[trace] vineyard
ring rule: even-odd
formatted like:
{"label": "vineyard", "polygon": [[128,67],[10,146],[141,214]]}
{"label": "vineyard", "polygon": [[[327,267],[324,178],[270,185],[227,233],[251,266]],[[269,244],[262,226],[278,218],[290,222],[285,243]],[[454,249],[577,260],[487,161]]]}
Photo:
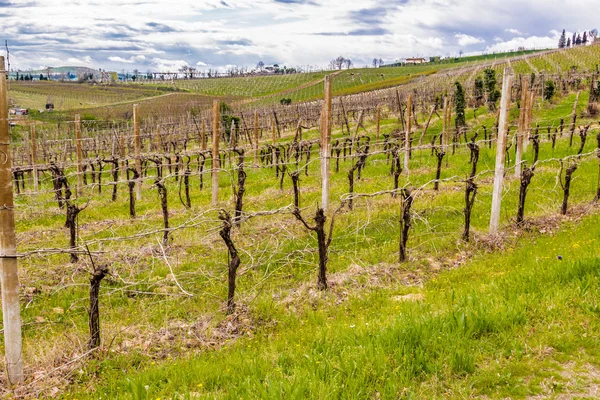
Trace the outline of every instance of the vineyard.
{"label": "vineyard", "polygon": [[[11,388],[8,372],[1,375],[3,395],[19,398],[305,398],[309,397],[412,398],[549,395],[563,391],[588,396],[592,378],[583,383],[560,371],[571,359],[565,356],[581,349],[583,364],[597,363],[598,294],[600,290],[597,258],[600,186],[600,87],[597,68],[600,45],[527,54],[501,60],[483,59],[446,68],[417,66],[276,77],[202,79],[177,82],[177,93],[140,84],[88,89],[70,84],[11,84],[9,95],[36,105],[67,87],[62,107],[70,110],[60,122],[30,122],[11,131],[12,180],[15,218],[23,341],[24,382]],[[559,315],[571,315],[568,328],[551,322]],[[535,373],[541,363],[549,372],[546,377]]]}

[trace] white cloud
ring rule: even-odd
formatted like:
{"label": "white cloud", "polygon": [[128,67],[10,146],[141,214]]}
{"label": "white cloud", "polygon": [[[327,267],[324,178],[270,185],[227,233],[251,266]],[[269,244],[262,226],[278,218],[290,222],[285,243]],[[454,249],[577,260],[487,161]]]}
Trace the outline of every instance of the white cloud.
{"label": "white cloud", "polygon": [[146,61],[146,57],[143,55],[139,55],[137,56],[131,56],[131,57],[127,59],[117,56],[109,56],[107,60],[118,63],[132,64],[137,63],[142,63]]}
{"label": "white cloud", "polygon": [[196,64],[196,66],[198,66],[205,67],[209,65],[209,64],[206,63],[202,61],[198,61]]}
{"label": "white cloud", "polygon": [[190,65],[184,60],[173,60],[158,58],[153,58],[151,61],[154,68],[159,71],[164,72],[173,72],[178,71],[181,67]]}
{"label": "white cloud", "polygon": [[556,47],[557,43],[557,39],[553,37],[545,37],[532,36],[525,38],[521,37],[512,39],[507,41],[499,42],[486,48],[486,52],[504,52],[513,50],[517,50],[518,48],[523,47],[527,49],[531,49],[536,48],[536,49],[549,48]]}
{"label": "white cloud", "polygon": [[517,29],[513,28],[508,28],[504,31],[515,35],[522,35],[524,34]]}
{"label": "white cloud", "polygon": [[466,34],[458,33],[453,36],[458,39],[457,42],[460,46],[467,46],[482,43],[486,42],[485,41],[484,39],[468,35]]}

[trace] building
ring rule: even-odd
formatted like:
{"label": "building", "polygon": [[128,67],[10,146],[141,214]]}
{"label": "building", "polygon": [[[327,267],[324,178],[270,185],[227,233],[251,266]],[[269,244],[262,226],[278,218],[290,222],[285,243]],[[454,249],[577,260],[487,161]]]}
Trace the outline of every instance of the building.
{"label": "building", "polygon": [[405,61],[406,64],[422,64],[427,62],[426,59],[421,57],[422,58],[407,58]]}

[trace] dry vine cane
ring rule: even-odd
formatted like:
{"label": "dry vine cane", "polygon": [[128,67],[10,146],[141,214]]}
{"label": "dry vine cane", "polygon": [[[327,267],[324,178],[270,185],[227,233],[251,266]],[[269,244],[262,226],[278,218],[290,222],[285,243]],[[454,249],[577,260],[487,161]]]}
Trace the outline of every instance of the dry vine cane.
{"label": "dry vine cane", "polygon": [[94,261],[88,248],[88,252],[93,268],[92,276],[90,279],[90,307],[88,311],[89,321],[90,337],[88,343],[88,350],[94,349],[100,346],[101,342],[101,335],[99,311],[99,294],[101,282],[109,273],[107,265],[101,265],[99,266],[95,265]]}
{"label": "dry vine cane", "polygon": [[570,187],[572,179],[572,175],[579,166],[575,163],[566,168],[565,172],[564,183],[561,175],[564,167],[562,159],[560,163],[559,179],[561,187],[563,191],[563,200],[561,208],[561,214],[566,215],[568,208],[568,200],[570,193]]}
{"label": "dry vine cane", "polygon": [[224,222],[219,234],[227,246],[229,255],[228,272],[228,287],[227,310],[227,314],[232,314],[235,310],[235,304],[234,300],[236,284],[236,275],[241,261],[236,248],[231,238],[231,234],[232,222],[230,214],[222,208],[219,212],[219,219]]}
{"label": "dry vine cane", "polygon": [[[244,149],[236,149],[234,150],[238,155],[238,163],[237,167],[238,183],[237,190],[234,186],[235,208],[235,225],[239,226],[241,222],[243,206],[243,199],[245,192],[245,183],[247,175],[243,168],[244,164]],[[283,174],[282,176],[282,182],[283,180]]]}
{"label": "dry vine cane", "polygon": [[399,254],[399,261],[402,262],[406,261],[407,258],[406,253],[407,243],[409,235],[409,231],[411,226],[411,222],[410,213],[414,198],[411,189],[406,188],[401,190],[402,204],[402,217],[400,221],[400,231]]}
{"label": "dry vine cane", "polygon": [[367,157],[368,157],[370,138],[366,136],[366,140],[364,145],[362,145],[357,149],[358,159],[354,166],[350,169],[348,173],[349,187],[349,192],[350,196],[348,202],[348,206],[350,210],[352,210],[353,204],[353,200],[352,195],[354,192],[354,172],[357,171],[357,179],[360,180],[361,171],[365,166]]}
{"label": "dry vine cane", "polygon": [[465,207],[464,211],[465,219],[465,224],[463,234],[463,240],[469,243],[470,237],[470,226],[472,211],[478,188],[477,184],[474,182],[479,158],[479,147],[475,142],[477,135],[476,133],[468,145],[470,152],[470,156],[471,172],[466,182],[465,195]]}
{"label": "dry vine cane", "polygon": [[328,234],[325,231],[326,216],[324,211],[321,207],[317,206],[316,214],[313,218],[315,222],[315,226],[310,226],[303,217],[299,208],[299,174],[297,170],[291,174],[294,192],[294,207],[293,214],[307,229],[316,233],[318,245],[319,262],[319,266],[317,286],[319,290],[326,290],[328,287],[326,275],[326,270],[328,258],[328,250],[331,243],[335,219],[336,214],[345,206],[345,200],[341,203],[337,210],[333,213]]}

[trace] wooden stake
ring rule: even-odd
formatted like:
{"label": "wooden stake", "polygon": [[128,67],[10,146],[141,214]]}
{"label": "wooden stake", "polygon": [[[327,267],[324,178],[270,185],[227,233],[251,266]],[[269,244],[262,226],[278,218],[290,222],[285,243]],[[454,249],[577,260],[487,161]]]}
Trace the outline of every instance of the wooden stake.
{"label": "wooden stake", "polygon": [[83,185],[83,165],[81,143],[81,138],[80,115],[76,113],[75,118],[75,132],[76,148],[77,170],[77,195],[80,196],[82,195]]}
{"label": "wooden stake", "polygon": [[330,151],[331,129],[332,86],[332,78],[330,74],[325,77],[325,89],[324,100],[321,119],[321,152],[320,156],[321,166],[322,192],[322,208],[326,211],[329,205],[330,179]]}
{"label": "wooden stake", "polygon": [[14,384],[22,383],[23,378],[22,340],[21,333],[21,324],[19,298],[19,287],[16,248],[12,178],[12,164],[10,148],[10,137],[8,117],[8,104],[4,58],[0,56],[0,152],[3,156],[0,166],[0,213],[1,232],[0,237],[0,273],[3,319],[3,327],[6,369],[9,383]]}
{"label": "wooden stake", "polygon": [[115,132],[115,135],[118,135],[118,139],[120,144],[120,164],[121,162],[120,170],[121,180],[123,181],[127,181],[127,166],[125,160],[126,153],[125,142],[125,136],[122,132],[119,134]]}
{"label": "wooden stake", "polygon": [[376,141],[375,139],[376,146],[378,146],[380,133],[380,127],[381,111],[380,107],[377,107],[376,116]]}
{"label": "wooden stake", "polygon": [[35,128],[35,124],[32,124],[30,127],[31,154],[32,169],[33,179],[33,184],[34,192],[38,192],[39,181],[37,165],[37,145]]}
{"label": "wooden stake", "polygon": [[529,94],[528,90],[529,84],[529,78],[524,76],[521,79],[521,92],[520,110],[517,134],[516,135],[516,144],[515,167],[515,177],[520,179],[521,175],[522,167],[523,143],[526,133],[525,123],[528,121],[528,112]]}
{"label": "wooden stake", "polygon": [[527,152],[528,145],[529,145],[531,129],[531,125],[533,117],[533,107],[535,96],[535,90],[530,89],[528,95],[527,108],[527,112],[525,115],[525,122],[524,126],[525,132],[525,137],[523,145],[523,153]]}
{"label": "wooden stake", "polygon": [[220,116],[220,112],[219,107],[220,105],[218,100],[214,100],[213,105],[213,125],[212,138],[213,142],[212,153],[212,204],[215,208],[218,204],[218,193],[219,173],[218,171],[220,166],[219,157],[219,148]]}
{"label": "wooden stake", "polygon": [[492,203],[492,208],[490,220],[490,234],[498,234],[500,218],[502,193],[503,184],[504,168],[506,152],[506,139],[508,128],[508,113],[510,105],[511,88],[512,84],[513,76],[508,74],[505,68],[503,78],[502,91],[500,105],[500,112],[497,143],[495,172],[494,181]]}
{"label": "wooden stake", "polygon": [[409,163],[411,148],[411,136],[412,110],[413,96],[411,92],[408,97],[407,108],[407,118],[405,138],[405,151],[404,164],[404,168],[407,174],[409,174]]}
{"label": "wooden stake", "polygon": [[258,147],[259,131],[258,127],[259,123],[258,111],[256,110],[255,109],[254,115],[254,119],[253,134],[254,138],[253,142],[254,156],[254,166],[257,167],[258,165],[258,151],[259,153]]}
{"label": "wooden stake", "polygon": [[203,118],[202,122],[201,133],[201,150],[204,151],[207,149],[206,130],[206,126],[205,122],[206,122]]}
{"label": "wooden stake", "polygon": [[154,133],[155,139],[155,151],[157,154],[161,152],[161,126],[160,123],[157,127],[155,134]]}
{"label": "wooden stake", "polygon": [[139,128],[138,115],[138,104],[133,104],[133,117],[134,139],[135,165],[138,176],[136,184],[136,200],[142,200],[142,178],[141,155],[141,144]]}
{"label": "wooden stake", "polygon": [[446,146],[448,143],[447,137],[448,125],[447,127],[448,120],[447,116],[448,112],[448,97],[446,96],[444,97],[443,114],[443,125],[442,138],[441,143],[442,141],[442,147]]}

